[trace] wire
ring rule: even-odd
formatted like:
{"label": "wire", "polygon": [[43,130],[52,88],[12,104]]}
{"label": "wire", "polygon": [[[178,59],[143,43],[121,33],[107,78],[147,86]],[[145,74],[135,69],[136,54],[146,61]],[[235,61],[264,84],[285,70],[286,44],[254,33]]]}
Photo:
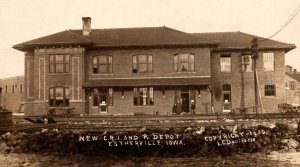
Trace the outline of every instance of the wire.
{"label": "wire", "polygon": [[300,5],[299,3],[297,7],[292,14],[290,16],[280,28],[267,38],[265,38],[261,40],[257,41],[260,42],[264,41],[269,40],[275,36],[285,28],[296,16],[300,11]]}

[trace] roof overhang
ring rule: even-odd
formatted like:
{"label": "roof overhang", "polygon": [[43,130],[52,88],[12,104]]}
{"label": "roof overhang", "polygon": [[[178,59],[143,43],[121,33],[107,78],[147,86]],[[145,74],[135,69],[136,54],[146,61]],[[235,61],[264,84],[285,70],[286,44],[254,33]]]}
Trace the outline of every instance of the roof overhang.
{"label": "roof overhang", "polygon": [[[223,48],[219,47],[217,47],[212,49],[212,52],[222,52],[226,51],[239,52],[245,51],[247,52],[251,52],[252,49],[248,47],[221,47]],[[296,48],[296,46],[294,45],[289,46],[291,47],[260,47],[259,46],[258,51],[284,51],[286,53]]]}
{"label": "roof overhang", "polygon": [[59,42],[58,43],[54,43],[40,44],[38,43],[34,44],[36,43],[26,44],[18,44],[13,46],[12,48],[16,49],[20,51],[23,51],[32,50],[38,47],[40,48],[49,47],[60,47],[64,46],[62,47],[78,46],[89,46],[93,44],[92,42],[78,43],[71,43],[65,42],[67,43]]}
{"label": "roof overhang", "polygon": [[211,77],[209,76],[194,76],[192,77],[167,77],[147,78],[123,78],[103,79],[96,79],[88,81],[83,84],[83,87],[132,87],[149,86],[153,86],[157,87],[164,86],[191,86],[210,85],[211,83]]}

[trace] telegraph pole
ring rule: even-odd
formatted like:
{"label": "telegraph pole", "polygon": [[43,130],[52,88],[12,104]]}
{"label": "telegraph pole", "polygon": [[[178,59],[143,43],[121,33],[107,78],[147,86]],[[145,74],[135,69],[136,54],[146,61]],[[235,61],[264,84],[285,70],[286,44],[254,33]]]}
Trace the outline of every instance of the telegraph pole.
{"label": "telegraph pole", "polygon": [[251,53],[252,53],[251,57],[253,60],[253,64],[254,80],[254,84],[255,98],[255,102],[256,114],[257,116],[258,104],[258,93],[257,76],[256,65],[256,61],[258,58],[258,39],[256,36],[251,42]]}
{"label": "telegraph pole", "polygon": [[2,87],[0,87],[0,108],[1,106],[1,101],[2,91]]}

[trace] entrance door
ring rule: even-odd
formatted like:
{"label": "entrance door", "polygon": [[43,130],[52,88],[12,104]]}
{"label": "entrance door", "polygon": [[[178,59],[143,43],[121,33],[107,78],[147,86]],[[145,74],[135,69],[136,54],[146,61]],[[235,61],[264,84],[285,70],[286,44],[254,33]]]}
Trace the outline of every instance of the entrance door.
{"label": "entrance door", "polygon": [[107,113],[107,105],[108,107],[107,94],[106,89],[102,90],[103,89],[100,89],[99,96],[99,101],[100,99],[99,103],[99,107],[100,113]]}
{"label": "entrance door", "polygon": [[223,98],[223,112],[230,112],[231,110],[231,85],[227,84],[225,85],[223,85],[223,92],[222,90]]}
{"label": "entrance door", "polygon": [[187,113],[189,113],[189,93],[187,92],[183,92],[181,93],[182,107],[182,112]]}

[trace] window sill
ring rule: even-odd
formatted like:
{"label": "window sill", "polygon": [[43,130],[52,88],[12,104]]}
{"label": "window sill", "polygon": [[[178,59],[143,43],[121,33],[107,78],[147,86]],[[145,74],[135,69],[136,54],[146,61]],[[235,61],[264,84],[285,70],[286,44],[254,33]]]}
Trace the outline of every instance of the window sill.
{"label": "window sill", "polygon": [[278,97],[274,96],[264,96],[264,98],[267,98],[274,99]]}
{"label": "window sill", "polygon": [[194,71],[176,71],[173,73],[197,73]]}
{"label": "window sill", "polygon": [[71,73],[48,73],[48,75],[52,76],[63,75],[71,75]]}
{"label": "window sill", "polygon": [[[92,106],[91,108],[98,109],[100,107],[96,106]],[[114,106],[108,106],[108,108],[114,108]]]}
{"label": "window sill", "polygon": [[153,74],[155,72],[138,72],[134,73],[132,72],[133,75],[146,74]]}
{"label": "window sill", "polygon": [[113,76],[113,73],[92,73],[92,75],[99,76],[107,75],[112,76]]}
{"label": "window sill", "polygon": [[152,105],[142,105],[138,106],[136,105],[131,106],[134,107],[138,107],[136,108],[143,107],[148,107],[146,108],[150,107],[148,108],[154,108],[156,106]]}

